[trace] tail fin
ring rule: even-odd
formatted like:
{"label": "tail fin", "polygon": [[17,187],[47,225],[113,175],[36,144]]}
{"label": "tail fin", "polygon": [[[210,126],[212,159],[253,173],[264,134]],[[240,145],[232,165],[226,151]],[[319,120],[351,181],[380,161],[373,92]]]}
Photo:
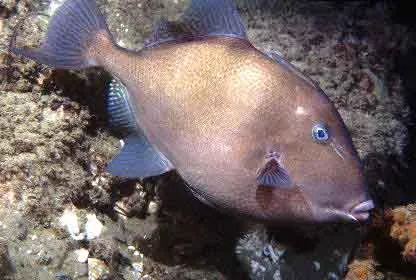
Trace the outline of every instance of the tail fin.
{"label": "tail fin", "polygon": [[95,52],[91,51],[94,46],[97,51],[105,38],[107,42],[114,43],[103,16],[98,9],[94,0],[67,0],[55,13],[49,23],[45,40],[39,48],[20,48],[15,46],[16,36],[19,25],[17,26],[10,43],[10,51],[15,54],[20,55],[35,60],[36,62],[48,65],[52,67],[66,69],[80,69],[98,65],[97,63]]}

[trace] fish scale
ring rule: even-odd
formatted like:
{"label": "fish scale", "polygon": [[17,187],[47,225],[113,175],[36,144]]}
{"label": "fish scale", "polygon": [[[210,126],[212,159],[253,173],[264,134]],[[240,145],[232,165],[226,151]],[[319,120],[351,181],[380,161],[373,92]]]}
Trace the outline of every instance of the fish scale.
{"label": "fish scale", "polygon": [[347,129],[335,107],[316,83],[278,54],[265,54],[250,43],[234,2],[230,0],[193,0],[181,18],[175,22],[164,20],[156,27],[142,50],[136,52],[117,46],[94,0],[67,0],[56,12],[50,21],[45,41],[39,49],[16,48],[14,33],[10,46],[10,51],[56,68],[80,69],[96,66],[102,67],[119,79],[118,87],[110,88],[108,108],[112,127],[124,137],[125,144],[119,155],[109,164],[108,169],[113,175],[128,178],[141,178],[160,175],[174,169],[180,174],[197,198],[210,205],[231,213],[273,224],[286,224],[366,221],[374,204],[369,196],[362,166]]}

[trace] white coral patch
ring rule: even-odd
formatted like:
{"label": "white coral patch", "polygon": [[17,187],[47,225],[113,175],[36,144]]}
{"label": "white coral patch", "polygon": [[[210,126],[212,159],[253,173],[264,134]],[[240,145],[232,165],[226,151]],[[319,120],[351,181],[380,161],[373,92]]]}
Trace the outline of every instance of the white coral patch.
{"label": "white coral patch", "polygon": [[100,235],[103,229],[103,225],[97,218],[95,214],[87,214],[87,221],[85,227],[86,234],[86,238],[89,240],[96,238]]}
{"label": "white coral patch", "polygon": [[80,229],[78,221],[76,214],[73,210],[69,209],[65,209],[65,210],[61,218],[60,217],[60,222],[61,226],[66,228],[73,239],[77,240],[81,240],[84,239],[84,233],[80,233]]}
{"label": "white coral patch", "polygon": [[86,263],[88,259],[89,253],[90,252],[86,249],[82,248],[81,249],[75,250],[75,254],[77,258],[77,261],[81,263]]}

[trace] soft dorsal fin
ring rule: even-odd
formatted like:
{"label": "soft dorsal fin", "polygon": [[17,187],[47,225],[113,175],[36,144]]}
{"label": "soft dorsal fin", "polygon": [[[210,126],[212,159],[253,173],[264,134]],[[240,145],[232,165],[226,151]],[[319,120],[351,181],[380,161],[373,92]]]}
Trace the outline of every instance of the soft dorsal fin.
{"label": "soft dorsal fin", "polygon": [[145,47],[149,48],[157,46],[164,43],[176,41],[187,41],[202,37],[217,36],[235,37],[247,40],[245,28],[233,0],[192,0],[190,7],[185,12],[181,18],[177,22],[172,22],[164,20],[157,25],[150,37],[145,43]]}

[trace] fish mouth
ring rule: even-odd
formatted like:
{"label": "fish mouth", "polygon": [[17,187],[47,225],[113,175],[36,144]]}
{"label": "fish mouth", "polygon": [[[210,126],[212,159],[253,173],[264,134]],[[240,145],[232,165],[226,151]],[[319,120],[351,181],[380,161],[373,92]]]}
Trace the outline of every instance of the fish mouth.
{"label": "fish mouth", "polygon": [[367,222],[370,216],[370,211],[375,207],[373,200],[367,200],[356,205],[349,211],[331,208],[326,208],[322,213],[317,213],[318,217],[322,220],[334,220],[343,221],[349,223],[363,223]]}
{"label": "fish mouth", "polygon": [[371,210],[375,208],[375,206],[373,200],[370,199],[360,203],[352,208],[352,209],[349,214],[358,222],[365,222],[369,219],[370,213]]}

